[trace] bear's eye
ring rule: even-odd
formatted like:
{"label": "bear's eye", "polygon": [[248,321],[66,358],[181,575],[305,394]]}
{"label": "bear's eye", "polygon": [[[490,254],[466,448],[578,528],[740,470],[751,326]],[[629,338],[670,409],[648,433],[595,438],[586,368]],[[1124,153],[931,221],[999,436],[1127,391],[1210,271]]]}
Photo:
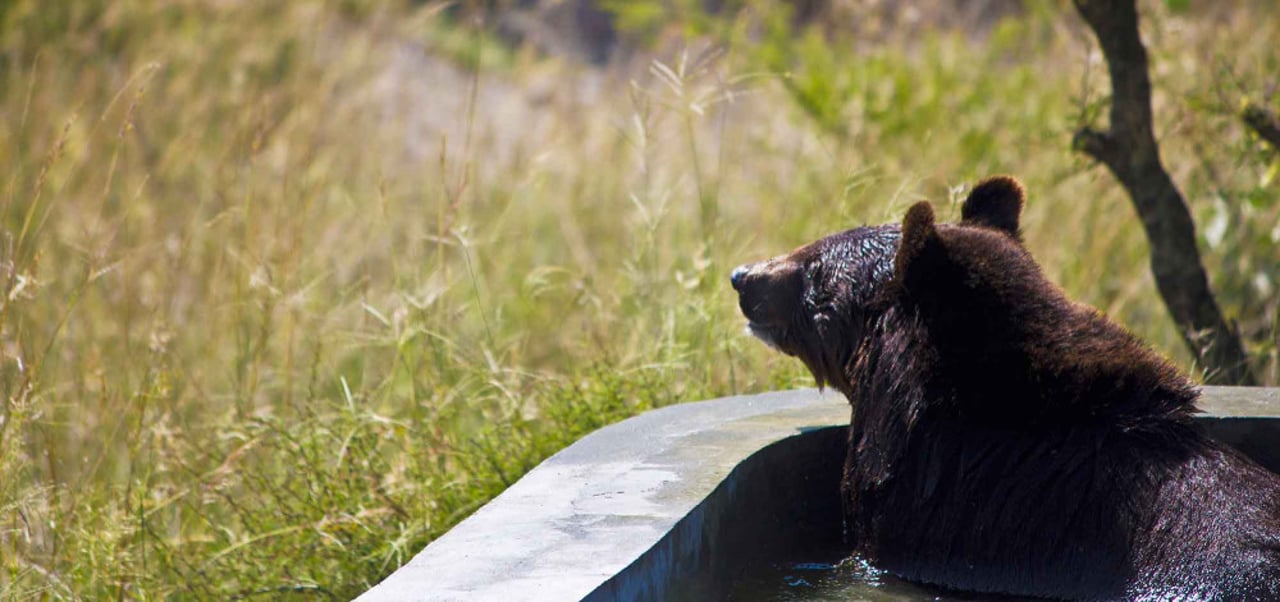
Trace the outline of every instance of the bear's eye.
{"label": "bear's eye", "polygon": [[811,314],[823,308],[827,303],[830,296],[829,283],[825,282],[822,261],[816,260],[806,266],[804,273],[804,296],[803,300],[806,308]]}
{"label": "bear's eye", "polygon": [[812,282],[820,275],[823,265],[821,260],[813,260],[806,265],[805,272],[805,277],[807,282]]}

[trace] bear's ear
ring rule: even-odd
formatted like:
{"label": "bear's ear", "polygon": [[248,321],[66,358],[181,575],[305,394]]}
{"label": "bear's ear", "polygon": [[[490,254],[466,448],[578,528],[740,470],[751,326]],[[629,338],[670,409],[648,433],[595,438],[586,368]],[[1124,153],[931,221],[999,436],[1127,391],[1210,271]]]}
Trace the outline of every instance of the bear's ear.
{"label": "bear's ear", "polygon": [[1002,175],[984,179],[974,187],[962,205],[961,212],[961,224],[980,226],[1004,231],[1015,239],[1020,239],[1019,226],[1019,215],[1025,203],[1025,193],[1021,184],[1012,176]]}
{"label": "bear's ear", "polygon": [[931,271],[945,260],[946,253],[936,228],[934,212],[929,201],[919,201],[909,209],[904,219],[900,244],[895,260],[895,280],[908,289],[912,289],[924,279]]}

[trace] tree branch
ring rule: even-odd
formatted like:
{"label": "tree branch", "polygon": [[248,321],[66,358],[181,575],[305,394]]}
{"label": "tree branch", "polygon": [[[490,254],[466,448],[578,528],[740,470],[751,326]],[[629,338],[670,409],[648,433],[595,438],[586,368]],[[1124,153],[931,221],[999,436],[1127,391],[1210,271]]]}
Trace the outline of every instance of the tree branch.
{"label": "tree branch", "polygon": [[1116,143],[1109,133],[1088,127],[1084,127],[1077,131],[1073,138],[1072,145],[1075,150],[1083,153],[1104,164],[1110,164],[1118,160],[1119,154]]}
{"label": "tree branch", "polygon": [[1251,128],[1258,136],[1264,140],[1274,149],[1280,151],[1280,121],[1275,112],[1257,103],[1249,102],[1241,113],[1241,118],[1247,126]]}
{"label": "tree branch", "polygon": [[1105,165],[1126,189],[1142,222],[1151,248],[1151,267],[1159,291],[1184,340],[1205,372],[1208,383],[1255,384],[1238,333],[1226,322],[1214,298],[1196,246],[1195,228],[1184,198],[1163,167],[1154,135],[1147,54],[1140,38],[1135,0],[1073,0],[1075,7],[1097,36],[1107,64],[1113,93],[1110,110],[1110,128],[1103,132],[1084,126],[1075,135],[1072,147]]}

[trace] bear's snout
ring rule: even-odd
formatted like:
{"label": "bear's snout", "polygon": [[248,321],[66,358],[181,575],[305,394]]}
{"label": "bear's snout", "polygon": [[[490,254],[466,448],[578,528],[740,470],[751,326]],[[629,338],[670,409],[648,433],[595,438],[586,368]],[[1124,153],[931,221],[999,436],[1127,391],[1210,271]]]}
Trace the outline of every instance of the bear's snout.
{"label": "bear's snout", "polygon": [[744,264],[735,268],[730,275],[730,282],[734,289],[740,291],[746,275],[749,271],[749,264]]}
{"label": "bear's snout", "polygon": [[768,260],[740,265],[730,273],[730,282],[738,294],[740,308],[744,316],[756,326],[779,327],[794,319],[794,312],[798,310],[797,303],[800,296],[799,266],[785,255]]}
{"label": "bear's snout", "polygon": [[764,286],[759,273],[753,275],[753,271],[759,263],[741,264],[730,273],[730,282],[739,297],[739,306],[742,313],[750,322],[765,322],[767,290]]}

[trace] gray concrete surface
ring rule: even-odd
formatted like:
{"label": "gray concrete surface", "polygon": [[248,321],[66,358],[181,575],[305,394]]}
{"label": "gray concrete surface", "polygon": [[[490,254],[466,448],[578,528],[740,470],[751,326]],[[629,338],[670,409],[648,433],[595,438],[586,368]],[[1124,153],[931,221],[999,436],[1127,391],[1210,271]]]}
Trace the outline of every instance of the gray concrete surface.
{"label": "gray concrete surface", "polygon": [[[509,489],[426,548],[387,579],[357,599],[363,602],[415,600],[632,600],[697,599],[713,596],[706,575],[723,574],[726,547],[736,555],[777,542],[764,543],[772,531],[806,529],[806,543],[839,524],[835,496],[812,495],[818,485],[825,491],[837,480],[849,408],[843,396],[809,389],[720,399],[661,408],[597,431],[543,462]],[[1200,404],[1211,432],[1276,469],[1280,464],[1280,389],[1206,387]],[[750,525],[749,529],[722,529],[726,525]]]}

